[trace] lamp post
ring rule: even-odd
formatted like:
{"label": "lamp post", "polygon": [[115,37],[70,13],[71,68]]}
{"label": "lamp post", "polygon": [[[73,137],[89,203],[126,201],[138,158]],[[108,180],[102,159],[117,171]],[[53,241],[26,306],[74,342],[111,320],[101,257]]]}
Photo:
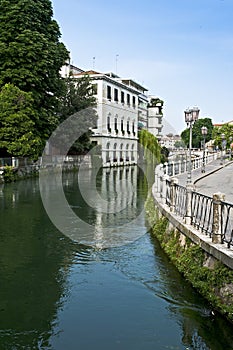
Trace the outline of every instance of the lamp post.
{"label": "lamp post", "polygon": [[202,173],[206,172],[205,171],[205,138],[208,132],[208,131],[207,127],[203,126],[201,129],[201,132],[203,136],[204,141],[202,142],[204,142],[203,145],[203,156],[202,169]]}
{"label": "lamp post", "polygon": [[230,146],[230,160],[232,160],[232,146],[233,148],[232,139],[233,139],[231,135],[229,138]]}
{"label": "lamp post", "polygon": [[187,109],[184,111],[185,115],[185,121],[187,125],[189,128],[189,162],[188,171],[187,184],[193,183],[192,182],[192,163],[191,158],[192,140],[192,124],[198,119],[199,113],[200,111],[198,107],[194,107],[191,109]]}
{"label": "lamp post", "polygon": [[225,147],[225,141],[226,143],[225,139],[225,135],[223,132],[221,135],[222,142],[221,143],[221,160],[220,164],[223,165],[223,151]]}

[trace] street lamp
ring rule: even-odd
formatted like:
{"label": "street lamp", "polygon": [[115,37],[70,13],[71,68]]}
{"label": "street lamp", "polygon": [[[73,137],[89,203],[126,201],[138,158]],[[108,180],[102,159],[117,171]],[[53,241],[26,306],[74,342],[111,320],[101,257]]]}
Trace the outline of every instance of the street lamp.
{"label": "street lamp", "polygon": [[233,139],[231,135],[229,138],[230,146],[230,160],[232,160],[232,146],[233,148],[232,139]]}
{"label": "street lamp", "polygon": [[208,131],[207,127],[203,126],[201,129],[201,132],[203,136],[204,141],[203,148],[203,156],[202,169],[202,173],[206,172],[205,171],[205,138],[208,132]]}
{"label": "street lamp", "polygon": [[221,160],[220,164],[223,165],[223,150],[225,147],[226,142],[225,138],[225,134],[223,132],[221,135],[222,142],[221,143]]}
{"label": "street lamp", "polygon": [[187,184],[188,184],[192,183],[192,179],[191,175],[192,169],[191,155],[192,143],[192,124],[198,119],[199,113],[200,111],[198,107],[194,107],[191,109],[187,109],[184,111],[185,115],[185,123],[186,121],[188,128],[189,126],[189,162],[188,171]]}

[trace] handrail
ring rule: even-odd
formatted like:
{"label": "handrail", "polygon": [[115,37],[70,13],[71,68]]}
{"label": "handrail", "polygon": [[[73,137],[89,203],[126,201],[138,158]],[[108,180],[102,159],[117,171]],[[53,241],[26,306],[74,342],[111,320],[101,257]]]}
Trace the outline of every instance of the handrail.
{"label": "handrail", "polygon": [[[213,243],[219,243],[223,244],[226,243],[228,248],[233,248],[233,204],[222,200],[220,195],[216,194],[211,197],[192,190],[191,191],[191,213],[190,224],[195,228],[211,238]],[[185,187],[173,182],[175,181],[166,175],[164,176],[160,171],[160,181],[157,181],[157,190],[158,196],[162,197],[162,200],[175,214],[183,219],[186,219],[188,211],[188,197],[189,193],[186,186]],[[216,201],[216,196],[218,197]]]}

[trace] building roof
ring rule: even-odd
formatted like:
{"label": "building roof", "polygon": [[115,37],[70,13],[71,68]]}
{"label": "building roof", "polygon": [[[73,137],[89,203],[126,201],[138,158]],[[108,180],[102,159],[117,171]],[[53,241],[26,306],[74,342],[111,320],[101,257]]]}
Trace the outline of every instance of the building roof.
{"label": "building roof", "polygon": [[227,122],[218,123],[214,123],[213,126],[218,127],[222,127],[224,125],[228,124],[233,125],[233,120],[231,120]]}
{"label": "building roof", "polygon": [[123,83],[127,85],[137,89],[138,90],[140,90],[144,92],[149,90],[138,83],[131,79],[120,79]]}
{"label": "building roof", "polygon": [[75,76],[80,75],[97,75],[101,74],[102,76],[102,73],[94,71],[95,70],[90,70],[86,71],[83,71],[77,74],[75,74]]}

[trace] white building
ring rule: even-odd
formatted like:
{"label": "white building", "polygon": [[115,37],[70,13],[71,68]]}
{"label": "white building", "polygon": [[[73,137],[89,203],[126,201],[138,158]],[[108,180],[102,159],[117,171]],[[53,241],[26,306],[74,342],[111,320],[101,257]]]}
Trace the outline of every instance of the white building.
{"label": "white building", "polygon": [[91,141],[95,141],[99,145],[101,145],[102,153],[103,166],[110,166],[128,164],[137,164],[137,143],[138,133],[139,95],[143,93],[146,89],[130,79],[123,80],[118,76],[112,73],[101,73],[93,71],[86,71],[74,75],[75,79],[81,77],[84,75],[89,75],[91,82],[96,88],[92,89],[96,92],[95,96],[97,101],[97,113],[98,115],[97,128],[93,130],[94,134]]}
{"label": "white building", "polygon": [[72,73],[73,77],[77,79],[87,75],[90,77],[97,102],[97,113],[98,115],[97,128],[93,129],[92,141],[101,146],[103,165],[104,167],[118,165],[129,164],[136,164],[138,156],[137,148],[138,140],[138,127],[147,129],[156,136],[159,135],[162,116],[161,114],[162,108],[157,105],[150,108],[155,112],[148,114],[148,98],[146,95],[147,89],[131,79],[123,79],[113,73],[102,73],[91,70],[85,71],[70,65],[63,69],[62,75],[67,76]]}
{"label": "white building", "polygon": [[148,131],[153,134],[153,135],[159,139],[161,138],[161,133],[163,126],[162,117],[163,119],[163,101],[158,98],[154,96],[149,96],[148,111]]}
{"label": "white building", "polygon": [[177,142],[181,142],[181,140],[182,140],[180,135],[177,135],[169,134],[165,136],[162,136],[160,139],[160,145],[163,147],[165,147],[170,150],[174,150],[175,146],[176,141]]}

